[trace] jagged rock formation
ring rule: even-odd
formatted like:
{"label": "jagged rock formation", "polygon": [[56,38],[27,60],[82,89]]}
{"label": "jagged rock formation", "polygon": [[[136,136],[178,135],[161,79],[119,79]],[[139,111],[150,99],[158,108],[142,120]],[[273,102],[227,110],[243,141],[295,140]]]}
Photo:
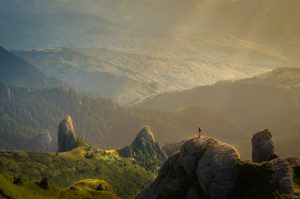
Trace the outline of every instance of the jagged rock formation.
{"label": "jagged rock formation", "polygon": [[252,142],[252,161],[255,163],[260,163],[265,161],[269,161],[273,159],[275,154],[274,153],[274,147],[272,139],[272,135],[270,131],[268,129],[264,129],[266,130],[257,133],[253,135],[251,142]]}
{"label": "jagged rock formation", "polygon": [[54,147],[54,140],[51,136],[49,132],[42,132],[33,138],[31,142],[34,144],[34,148],[32,148],[36,151],[53,151]]}
{"label": "jagged rock formation", "polygon": [[139,199],[165,198],[166,199],[201,198],[204,196],[208,196],[212,199],[218,199],[227,198],[228,194],[231,192],[235,185],[235,173],[239,159],[239,153],[231,146],[209,137],[202,136],[200,137],[196,137],[186,141],[179,152],[173,155],[165,162],[160,171],[157,178],[138,198]]}
{"label": "jagged rock formation", "polygon": [[130,146],[127,146],[119,150],[118,151],[120,156],[123,157],[132,157],[145,168],[148,170],[152,170],[153,171],[157,169],[167,158],[166,154],[165,153],[161,148],[157,142],[155,141],[154,136],[149,126],[145,126],[139,133],[136,137],[135,139]]}
{"label": "jagged rock formation", "polygon": [[224,143],[215,139],[204,136],[192,138],[186,141],[181,148],[180,152],[175,153],[169,157],[159,171],[158,176],[149,187],[144,190],[136,199],[229,199],[273,199],[279,197],[283,194],[293,197],[295,184],[293,176],[297,176],[295,168],[300,168],[300,160],[297,158],[291,158],[283,159],[277,158],[267,162],[259,163],[254,163],[241,161],[238,153],[233,146]]}
{"label": "jagged rock formation", "polygon": [[69,151],[77,147],[78,145],[78,141],[73,125],[72,120],[70,115],[69,114],[60,122],[58,130],[58,152],[64,152]]}

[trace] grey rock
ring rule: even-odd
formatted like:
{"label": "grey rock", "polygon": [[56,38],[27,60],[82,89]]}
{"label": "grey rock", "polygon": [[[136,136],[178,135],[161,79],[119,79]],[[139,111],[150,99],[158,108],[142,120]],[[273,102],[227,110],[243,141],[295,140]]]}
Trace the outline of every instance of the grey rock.
{"label": "grey rock", "polygon": [[123,148],[118,150],[119,155],[122,157],[129,158],[127,157],[132,157],[145,168],[148,170],[156,170],[157,167],[162,165],[163,162],[167,159],[167,155],[166,154],[161,148],[159,144],[155,141],[153,133],[150,128],[149,126],[144,126],[146,127],[142,128],[130,146],[127,146]]}
{"label": "grey rock", "polygon": [[198,180],[204,193],[212,199],[226,199],[228,195],[234,189],[235,185],[237,165],[240,159],[239,154],[235,148],[230,145],[224,143],[214,139],[206,137],[203,142],[207,145],[205,151],[199,161],[197,169],[197,174]]}
{"label": "grey rock", "polygon": [[142,192],[136,199],[147,199],[168,198],[172,198],[172,195],[174,195],[173,199],[177,198],[184,197],[184,190],[182,190],[181,185],[180,179],[176,177],[176,169],[175,167],[179,154],[174,154],[167,159],[161,168],[158,174],[158,177],[153,181],[151,185]]}
{"label": "grey rock", "polygon": [[167,155],[165,153],[161,148],[157,142],[155,141],[153,133],[150,128],[149,126],[144,126],[146,127],[142,128],[138,134],[135,139],[132,143],[131,146],[133,153],[142,152],[150,156],[150,157],[154,157],[161,161],[165,161],[167,159]]}
{"label": "grey rock", "polygon": [[72,120],[70,115],[68,115],[60,122],[58,130],[58,152],[63,152],[70,151],[75,148],[78,147],[78,141],[73,125]]}
{"label": "grey rock", "polygon": [[128,158],[133,156],[132,148],[129,146],[127,146],[119,150],[118,151],[118,152],[121,157]]}
{"label": "grey rock", "polygon": [[274,181],[278,188],[279,193],[289,195],[293,195],[294,193],[294,189],[293,172],[291,168],[287,159],[282,159],[278,158],[271,161],[270,162],[272,165],[274,171],[273,175]]}
{"label": "grey rock", "polygon": [[204,194],[212,199],[218,199],[227,198],[227,195],[231,192],[235,185],[235,171],[239,158],[238,152],[231,146],[222,142],[206,136],[199,137],[196,137],[189,140],[184,143],[179,153],[177,153],[168,158],[160,170],[157,178],[144,192],[137,197],[139,199],[172,198],[184,199],[186,198],[193,199],[199,198],[199,192],[203,192]]}
{"label": "grey rock", "polygon": [[[296,195],[294,192],[294,176],[292,168],[300,165],[300,159],[293,157],[283,159],[275,158],[273,144],[271,138],[271,133],[267,130],[254,135],[252,141],[257,151],[269,154],[257,157],[261,163],[256,163],[245,161],[241,161],[239,154],[233,146],[207,136],[200,136],[187,140],[182,146],[180,151],[170,156],[165,162],[159,171],[157,177],[136,199],[229,199],[241,199],[246,197],[259,198],[263,193],[263,197],[272,197],[276,193],[291,196]],[[262,188],[267,191],[262,193]],[[273,159],[268,161],[264,159]]]}
{"label": "grey rock", "polygon": [[260,163],[265,161],[269,161],[273,159],[275,155],[274,152],[274,147],[272,139],[272,135],[270,131],[268,129],[264,129],[266,130],[257,133],[253,135],[252,140],[252,161],[255,163]]}

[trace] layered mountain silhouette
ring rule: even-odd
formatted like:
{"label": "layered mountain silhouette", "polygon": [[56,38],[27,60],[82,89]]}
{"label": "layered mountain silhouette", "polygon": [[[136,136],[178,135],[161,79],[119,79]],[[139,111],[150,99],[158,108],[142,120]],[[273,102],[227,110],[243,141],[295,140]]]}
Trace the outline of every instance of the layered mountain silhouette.
{"label": "layered mountain silhouette", "polygon": [[[86,139],[97,145],[105,148],[118,147],[127,145],[136,137],[134,131],[145,124],[150,124],[155,132],[161,132],[156,136],[161,145],[182,140],[195,134],[199,125],[204,129],[204,134],[209,131],[209,135],[237,145],[243,157],[250,157],[250,144],[244,142],[250,133],[266,125],[273,131],[275,141],[278,145],[278,150],[284,154],[298,154],[297,145],[297,130],[299,114],[298,105],[299,93],[298,83],[299,69],[279,69],[253,78],[229,82],[221,82],[215,85],[195,88],[195,89],[179,92],[163,94],[153,97],[138,106],[143,108],[164,109],[167,110],[157,110],[126,108],[120,106],[102,98],[85,96],[76,90],[66,86],[58,88],[35,90],[30,90],[23,88],[18,88],[1,84],[1,121],[3,125],[1,132],[3,139],[1,143],[1,148],[12,148],[23,149],[31,146],[30,141],[41,132],[48,132],[56,140],[56,125],[66,114],[70,113],[78,126],[78,131],[83,132]],[[293,139],[286,136],[292,131]]]}
{"label": "layered mountain silhouette", "polygon": [[[92,0],[88,3],[64,1],[65,2],[32,2],[25,4],[21,1],[1,2],[2,13],[0,18],[2,26],[0,36],[0,42],[12,49],[36,48],[33,50],[22,50],[16,53],[30,63],[36,66],[46,74],[64,81],[73,86],[91,94],[103,97],[108,97],[121,104],[131,104],[142,101],[146,97],[163,92],[168,92],[193,88],[195,86],[212,84],[221,80],[245,78],[266,72],[277,67],[288,66],[295,66],[299,58],[299,29],[297,25],[298,11],[298,2],[291,0],[285,3],[275,0],[256,0],[249,2],[242,0],[231,1],[227,0],[217,0],[212,3],[208,0],[197,1],[189,0],[185,3],[180,0],[173,1],[165,0],[137,2],[133,0],[125,1],[98,1]],[[68,47],[72,46],[75,48],[49,49],[57,46]],[[34,8],[40,12],[33,12],[30,8]],[[106,10],[113,10],[114,16]],[[172,12],[168,11],[171,6]]]}
{"label": "layered mountain silhouette", "polygon": [[59,85],[59,82],[56,81],[55,78],[49,78],[42,72],[34,66],[25,61],[21,58],[20,58],[9,52],[5,49],[2,47],[0,47],[0,79],[3,83],[15,86],[23,87],[40,88],[51,87]]}
{"label": "layered mountain silhouette", "polygon": [[266,125],[272,129],[275,137],[274,140],[278,142],[278,146],[282,146],[282,150],[285,151],[283,145],[288,148],[293,145],[280,143],[282,140],[276,136],[283,138],[288,136],[288,129],[294,129],[299,123],[299,109],[298,102],[300,98],[299,83],[300,70],[293,68],[280,68],[268,73],[256,76],[252,78],[241,80],[220,82],[214,85],[208,86],[197,87],[193,89],[184,91],[167,93],[155,96],[144,101],[138,107],[157,109],[167,109],[172,110],[185,108],[190,106],[209,107],[223,112],[231,116],[238,126],[242,128],[246,134],[250,135],[250,133]]}
{"label": "layered mountain silhouette", "polygon": [[[125,45],[136,44],[131,49],[118,49],[111,50],[110,47],[104,48],[62,48],[40,49],[11,51],[16,55],[21,57],[30,63],[36,66],[47,75],[54,77],[66,82],[74,87],[91,94],[112,99],[121,104],[133,104],[141,101],[146,97],[165,92],[187,89],[192,88],[196,86],[216,83],[217,81],[224,80],[250,77],[270,70],[283,65],[287,65],[286,58],[276,51],[247,41],[242,41],[235,37],[212,32],[202,32],[192,36],[186,35],[182,33],[177,33],[165,35],[161,38],[152,38],[146,43],[135,41]],[[189,81],[181,81],[184,79],[189,79]],[[235,42],[237,46],[232,46]],[[139,46],[143,46],[142,51]],[[194,43],[195,39],[198,43]]]}
{"label": "layered mountain silhouette", "polygon": [[[193,108],[175,111],[141,110],[119,106],[111,101],[103,98],[87,96],[68,86],[63,86],[58,88],[40,89],[31,89],[8,86],[4,84],[0,84],[0,108],[1,112],[0,119],[2,123],[1,133],[2,135],[1,143],[3,143],[2,148],[8,145],[16,149],[24,149],[25,145],[29,150],[32,145],[28,141],[40,133],[45,132],[49,132],[52,138],[57,142],[57,123],[68,114],[72,115],[77,131],[83,133],[82,135],[85,139],[102,148],[115,148],[125,146],[132,142],[136,135],[135,131],[145,124],[151,125],[154,132],[161,132],[155,137],[162,143],[175,141],[184,137],[188,137],[194,134],[195,128],[201,119],[203,125],[214,133],[221,129],[228,129],[231,133],[231,140],[243,140],[243,134],[241,134],[240,128],[233,123],[231,119],[221,113],[207,109]],[[221,138],[225,136],[223,133],[214,135]],[[183,134],[185,128],[189,130]],[[218,126],[214,125],[217,120]],[[171,136],[168,132],[173,132]]]}

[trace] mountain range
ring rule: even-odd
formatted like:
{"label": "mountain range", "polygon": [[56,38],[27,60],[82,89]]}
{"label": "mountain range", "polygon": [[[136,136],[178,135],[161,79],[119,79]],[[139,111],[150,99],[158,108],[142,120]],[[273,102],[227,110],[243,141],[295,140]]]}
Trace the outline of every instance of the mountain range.
{"label": "mountain range", "polygon": [[[234,81],[228,81],[220,82],[214,85],[197,87],[186,91],[172,92],[158,95],[150,98],[141,103],[138,107],[154,109],[180,109],[192,106],[197,106],[209,108],[220,111],[230,116],[240,128],[244,130],[245,135],[248,136],[253,132],[263,128],[270,128],[275,136],[279,136],[288,138],[289,134],[287,129],[294,129],[293,126],[298,126],[299,122],[299,105],[298,103],[300,98],[299,85],[300,70],[295,68],[280,68],[268,73],[256,76],[252,78]],[[281,139],[274,139],[281,143],[283,151],[287,152],[293,145],[286,143]],[[294,139],[298,140],[299,136],[293,136]],[[294,146],[297,146],[295,140]]]}
{"label": "mountain range", "polygon": [[[164,92],[174,91],[187,89],[202,85],[206,85],[215,83],[220,80],[237,79],[249,77],[269,71],[286,63],[285,58],[276,52],[258,45],[239,40],[233,37],[219,34],[214,37],[212,33],[200,33],[193,38],[182,35],[176,35],[166,36],[160,39],[150,39],[145,46],[142,42],[137,46],[144,46],[148,52],[143,53],[143,50],[139,50],[139,53],[129,53],[125,51],[89,48],[62,48],[25,50],[13,51],[11,52],[34,65],[48,76],[56,78],[69,84],[89,94],[112,99],[120,104],[124,104],[131,105],[143,101],[144,98]],[[232,43],[239,43],[237,46]],[[193,42],[198,40],[197,44]],[[218,38],[217,42],[214,38]]]}
{"label": "mountain range", "polygon": [[[120,147],[129,144],[134,136],[135,131],[146,124],[150,124],[155,132],[160,132],[157,136],[160,143],[164,143],[168,141],[175,141],[182,138],[193,135],[194,130],[200,120],[211,130],[212,134],[218,137],[223,138],[218,129],[214,125],[210,117],[214,118],[214,120],[219,122],[220,128],[230,129],[234,135],[230,140],[239,140],[244,136],[239,133],[240,129],[228,118],[221,113],[204,108],[189,108],[175,111],[143,110],[120,106],[110,100],[99,97],[86,95],[86,94],[65,84],[54,88],[50,83],[45,89],[35,87],[41,85],[46,78],[45,74],[42,80],[30,76],[37,70],[34,66],[30,65],[32,70],[27,73],[22,73],[23,78],[30,78],[33,82],[33,86],[27,85],[27,87],[17,87],[9,81],[0,82],[1,96],[1,121],[2,125],[1,132],[3,136],[1,147],[16,149],[28,149],[38,145],[33,145],[31,142],[37,139],[47,141],[50,135],[56,142],[55,125],[60,119],[69,113],[74,116],[79,132],[83,134],[87,139],[92,140],[94,144],[105,148],[116,147]],[[23,67],[29,65],[27,62],[6,51],[11,63],[15,59],[22,60],[23,65],[21,64],[18,69],[22,72]],[[11,69],[10,65],[1,64],[2,70],[7,71]],[[209,118],[198,113],[204,112],[210,115]],[[2,80],[13,78],[10,73]],[[40,132],[44,135],[39,137]]]}
{"label": "mountain range", "polygon": [[[194,135],[199,125],[212,136],[240,146],[244,146],[244,141],[254,132],[263,128],[270,128],[275,136],[283,136],[288,138],[288,129],[292,129],[299,124],[299,108],[298,104],[299,96],[299,69],[293,68],[280,68],[268,73],[245,79],[233,81],[225,81],[209,86],[201,86],[189,90],[167,93],[147,98],[142,102],[134,107],[126,107],[118,105],[111,101],[97,96],[89,96],[84,92],[74,89],[67,85],[63,85],[57,88],[32,89],[11,86],[9,80],[1,84],[1,121],[2,125],[1,132],[3,136],[2,147],[25,149],[32,146],[31,142],[41,133],[47,132],[42,138],[47,141],[50,136],[56,142],[56,131],[55,124],[65,115],[69,113],[73,115],[77,128],[82,135],[98,146],[109,148],[121,147],[129,144],[133,138],[137,130],[146,124],[150,125],[157,134],[157,139],[160,144],[171,143]],[[21,60],[31,67],[32,71],[39,70],[25,61],[9,52],[5,51],[12,60]],[[289,150],[283,150],[288,144],[290,139],[284,139],[287,141],[280,143],[282,147],[278,147],[284,154]],[[250,148],[245,146],[245,150],[240,150],[245,157],[249,157]],[[43,85],[39,82],[46,80],[46,74],[44,80],[36,79],[34,85]],[[3,64],[2,70],[10,70],[8,66]],[[297,154],[297,149],[289,152]],[[297,145],[289,144],[291,148]],[[29,76],[34,73],[30,71]]]}
{"label": "mountain range", "polygon": [[293,0],[289,0],[284,3],[278,0],[255,0],[250,2],[245,0],[216,0],[212,2],[208,0],[190,0],[186,1],[178,0],[147,0],[142,2],[134,0],[120,1],[97,0],[79,1],[54,1],[50,3],[43,0],[37,0],[29,2],[22,0],[14,0],[7,2],[0,2],[0,43],[10,49],[15,49],[14,53],[39,69],[47,75],[65,82],[89,94],[109,98],[120,104],[130,105],[141,102],[144,98],[161,93],[189,89],[202,85],[209,85],[223,80],[247,78],[270,71],[275,68],[282,67],[296,67],[299,60],[299,30],[297,23],[299,2]]}
{"label": "mountain range", "polygon": [[31,199],[83,199],[245,199],[290,199],[300,198],[300,159],[299,136],[300,126],[300,39],[299,34],[300,0],[101,0],[10,0],[0,2],[0,198]]}

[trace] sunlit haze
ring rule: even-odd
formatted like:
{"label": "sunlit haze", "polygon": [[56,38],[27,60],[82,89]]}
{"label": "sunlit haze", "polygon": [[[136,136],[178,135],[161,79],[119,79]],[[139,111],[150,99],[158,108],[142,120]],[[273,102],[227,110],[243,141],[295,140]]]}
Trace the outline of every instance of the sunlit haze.
{"label": "sunlit haze", "polygon": [[300,192],[300,73],[300,0],[0,0],[0,198],[29,199],[51,198],[72,199],[255,199],[300,198]]}

